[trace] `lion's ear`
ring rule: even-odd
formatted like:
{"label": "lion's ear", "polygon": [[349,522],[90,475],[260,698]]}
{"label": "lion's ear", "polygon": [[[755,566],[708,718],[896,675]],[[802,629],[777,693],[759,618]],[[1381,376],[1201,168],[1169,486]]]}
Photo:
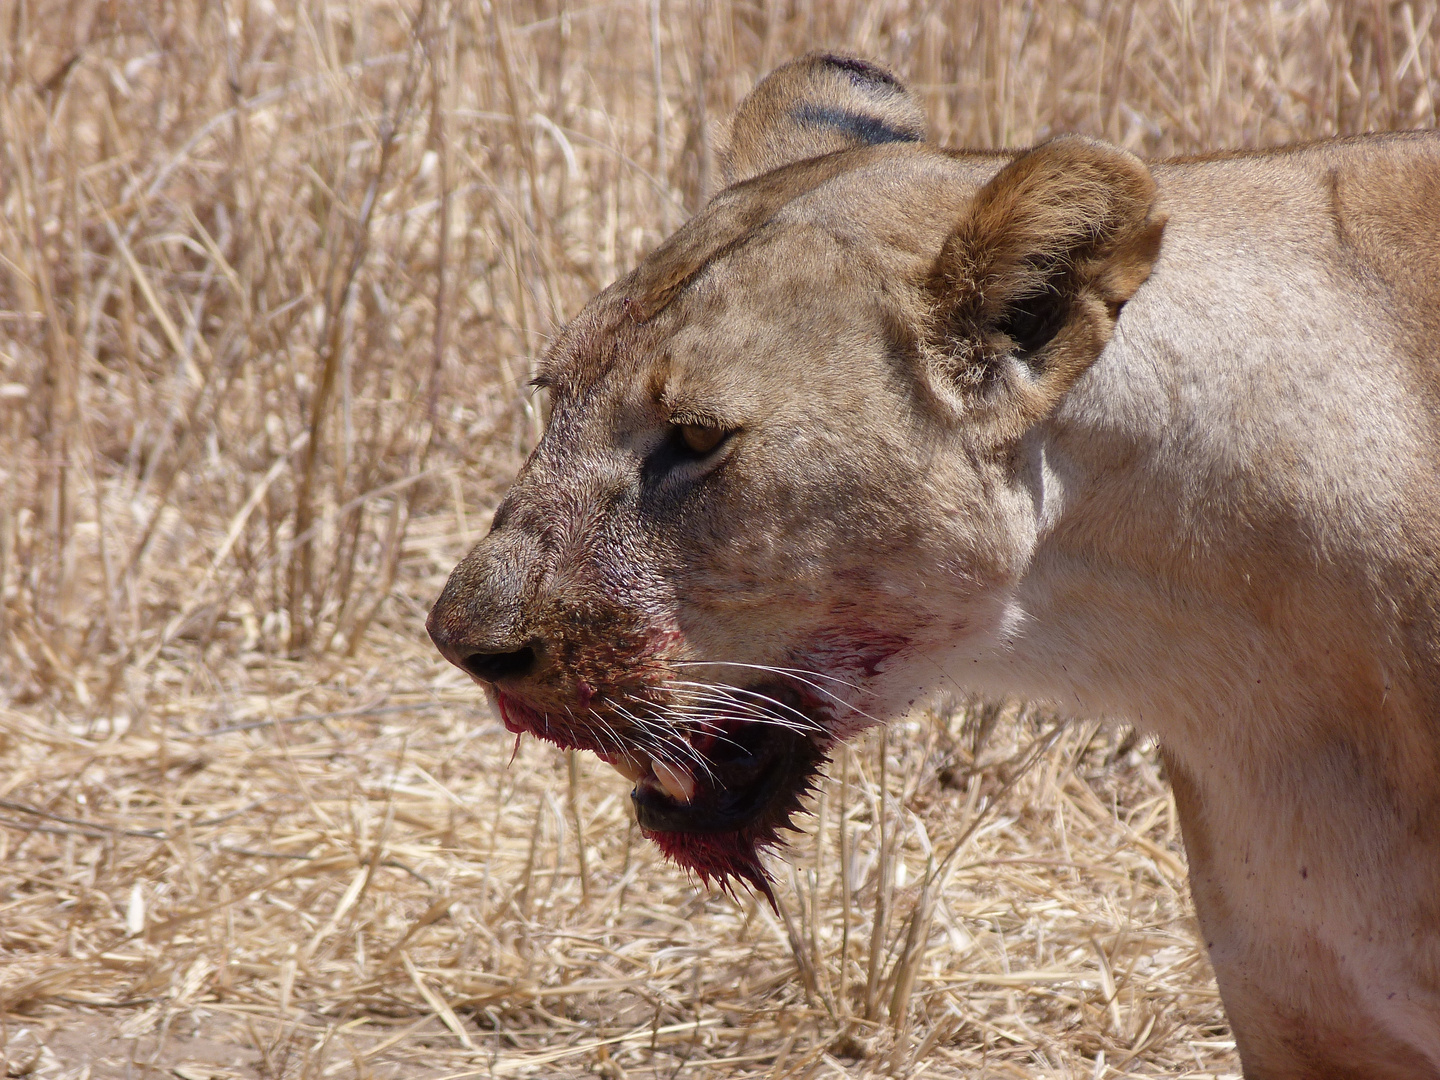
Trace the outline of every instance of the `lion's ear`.
{"label": "lion's ear", "polygon": [[933,310],[923,350],[929,378],[938,391],[999,440],[1014,438],[1047,416],[1108,343],[1121,308],[1147,278],[1159,253],[1165,218],[1154,212],[1156,185],[1143,162],[1123,150],[1082,137],[1066,136],[1048,142],[1014,159],[977,193],[945,244],[926,284]]}
{"label": "lion's ear", "polygon": [[892,74],[876,64],[847,56],[813,53],[787,63],[764,78],[741,103],[732,122],[728,147],[721,160],[726,184],[732,184],[796,161],[854,147],[898,141],[919,142],[925,139],[926,118],[918,102]]}

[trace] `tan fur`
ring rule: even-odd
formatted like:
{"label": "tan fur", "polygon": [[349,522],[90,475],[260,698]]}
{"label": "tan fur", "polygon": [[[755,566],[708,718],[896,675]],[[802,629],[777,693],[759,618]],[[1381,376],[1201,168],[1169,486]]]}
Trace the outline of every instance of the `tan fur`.
{"label": "tan fur", "polygon": [[864,143],[870,145],[886,142],[919,142],[925,139],[926,117],[919,105],[887,70],[863,60],[827,54],[811,54],[775,70],[745,98],[732,121],[729,144],[721,160],[726,184],[745,180],[791,163]]}
{"label": "tan fur", "polygon": [[[1440,136],[1391,135],[1152,164],[1092,140],[1061,138],[1024,154],[966,155],[916,142],[918,108],[886,77],[836,58],[807,57],[764,82],[741,109],[728,161],[737,182],[566,329],[544,363],[555,410],[544,438],[497,515],[495,531],[460,565],[430,617],[441,650],[524,708],[506,722],[619,760],[637,745],[660,754],[683,738],[681,679],[744,689],[736,670],[807,670],[837,689],[808,712],[836,738],[903,709],[943,681],[1048,699],[1076,714],[1124,718],[1160,738],[1181,816],[1197,909],[1249,1078],[1440,1078]],[[673,448],[677,424],[726,434],[713,454],[689,457]]]}

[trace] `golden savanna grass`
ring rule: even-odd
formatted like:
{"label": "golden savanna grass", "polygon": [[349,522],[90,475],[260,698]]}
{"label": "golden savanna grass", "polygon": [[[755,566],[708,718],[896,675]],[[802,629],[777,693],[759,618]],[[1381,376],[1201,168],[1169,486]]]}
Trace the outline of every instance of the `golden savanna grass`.
{"label": "golden savanna grass", "polygon": [[925,98],[938,140],[986,148],[1082,130],[1157,156],[1435,122],[1440,22],[1433,2],[1090,0],[1081,4],[911,0],[634,0],[568,5],[562,0],[5,0],[0,5],[0,1056],[12,1077],[460,1077],[1213,1076],[1238,1068],[1192,921],[1173,806],[1151,746],[1118,729],[1056,724],[1043,710],[949,698],[843,753],[777,875],[783,911],[699,888],[636,836],[624,782],[594,760],[511,738],[424,639],[422,615],[538,433],[526,376],[553,329],[683,220],[713,187],[722,119],[768,67],[811,47],[843,47],[893,64]]}

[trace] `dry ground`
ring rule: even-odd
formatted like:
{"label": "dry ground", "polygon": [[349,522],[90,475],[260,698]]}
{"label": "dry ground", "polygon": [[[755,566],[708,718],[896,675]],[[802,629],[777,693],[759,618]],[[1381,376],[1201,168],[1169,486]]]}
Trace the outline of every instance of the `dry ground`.
{"label": "dry ground", "polygon": [[813,46],[847,47],[892,63],[922,92],[941,140],[988,147],[1079,129],[1155,155],[1434,123],[1440,24],[1434,3],[1189,0],[1049,2],[554,0],[2,0],[0,125],[0,1056],[10,1077],[460,1077],[1215,1076],[1237,1069],[1211,977],[1194,937],[1173,806],[1150,747],[1119,730],[1056,726],[1042,710],[946,700],[845,753],[778,874],[783,911],[702,890],[635,837],[623,782],[594,760],[511,739],[423,639],[422,614],[536,435],[538,419],[522,384],[550,329],[680,222],[712,185],[717,123],[768,66]]}

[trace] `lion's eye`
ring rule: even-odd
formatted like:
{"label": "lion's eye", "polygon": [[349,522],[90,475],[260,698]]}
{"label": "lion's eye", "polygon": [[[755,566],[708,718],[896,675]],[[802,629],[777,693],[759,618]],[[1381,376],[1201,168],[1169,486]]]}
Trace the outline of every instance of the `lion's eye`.
{"label": "lion's eye", "polygon": [[677,470],[679,478],[694,478],[719,463],[722,456],[719,452],[738,431],[713,423],[702,420],[698,422],[671,422],[662,440],[647,457],[643,466],[643,474],[648,482],[659,482]]}
{"label": "lion's eye", "polygon": [[678,429],[680,437],[687,449],[698,456],[707,455],[716,449],[728,434],[723,428],[694,424],[679,424]]}

